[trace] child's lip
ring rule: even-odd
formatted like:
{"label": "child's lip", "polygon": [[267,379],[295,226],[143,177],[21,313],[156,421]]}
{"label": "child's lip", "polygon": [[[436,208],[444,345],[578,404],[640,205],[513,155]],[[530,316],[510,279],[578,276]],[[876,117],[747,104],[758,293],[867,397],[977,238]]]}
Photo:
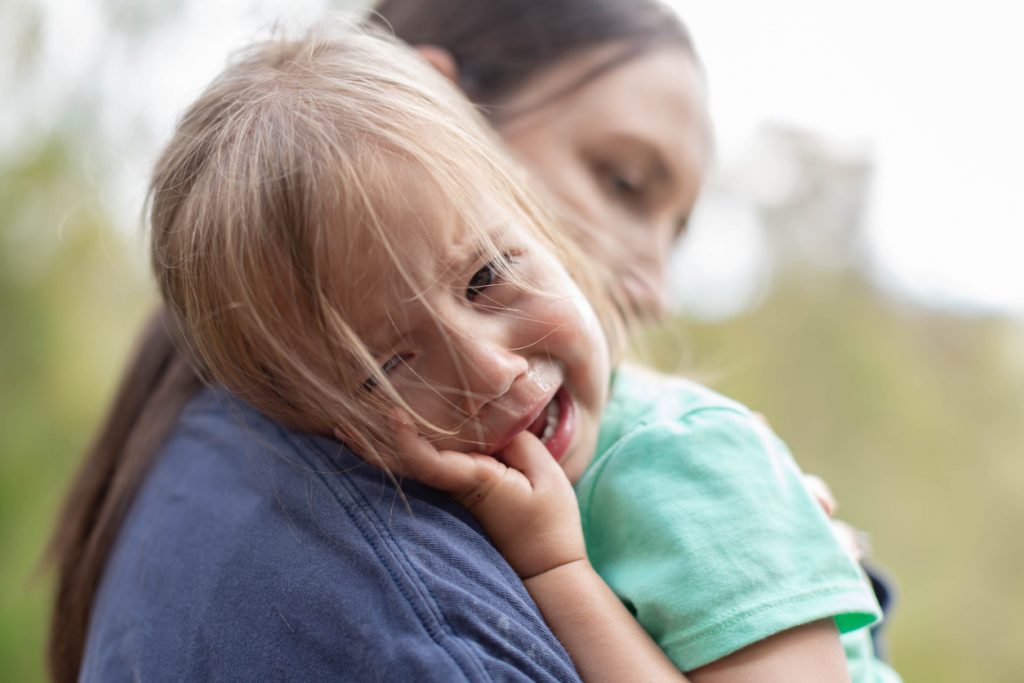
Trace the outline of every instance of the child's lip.
{"label": "child's lip", "polygon": [[575,404],[570,394],[564,387],[560,387],[553,400],[558,400],[560,404],[559,409],[559,421],[550,437],[543,443],[555,460],[560,462],[567,453],[575,432]]}
{"label": "child's lip", "polygon": [[539,418],[541,414],[555,397],[558,392],[561,391],[561,387],[557,387],[556,389],[548,393],[535,403],[526,411],[504,432],[502,437],[488,450],[488,454],[492,455],[501,451],[520,433],[524,431]]}

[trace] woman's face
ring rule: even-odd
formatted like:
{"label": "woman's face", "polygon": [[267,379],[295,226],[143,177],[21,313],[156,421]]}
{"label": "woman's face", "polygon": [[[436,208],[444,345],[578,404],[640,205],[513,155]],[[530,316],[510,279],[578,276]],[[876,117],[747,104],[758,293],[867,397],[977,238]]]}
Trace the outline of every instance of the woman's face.
{"label": "woman's face", "polygon": [[570,87],[614,53],[602,47],[555,65],[526,83],[505,105],[513,112],[524,111],[498,126],[505,142],[567,209],[587,251],[610,267],[620,296],[633,313],[653,317],[665,312],[667,258],[673,243],[684,231],[711,159],[711,137],[703,76],[688,50],[671,47],[638,56],[600,75],[575,90]]}

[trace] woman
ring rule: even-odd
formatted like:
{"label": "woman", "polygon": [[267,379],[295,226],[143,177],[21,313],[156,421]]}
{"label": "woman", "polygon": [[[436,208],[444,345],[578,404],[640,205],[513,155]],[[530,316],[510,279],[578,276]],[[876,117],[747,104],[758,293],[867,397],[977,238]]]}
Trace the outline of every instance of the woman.
{"label": "woman", "polygon": [[[51,627],[50,662],[55,679],[166,678],[344,677],[355,678],[576,680],[572,665],[509,568],[465,512],[444,494],[404,481],[400,492],[381,474],[330,440],[289,432],[228,394],[206,388],[181,359],[158,313],[146,329],[110,413],[74,484],[52,546],[60,578]],[[707,163],[708,135],[700,71],[684,28],[656,2],[573,0],[539,3],[499,2],[413,2],[385,2],[380,15],[484,108],[510,147],[550,190],[596,254],[625,285],[616,292],[624,308],[641,316],[658,311],[664,249],[684,227]]]}
{"label": "woman", "polygon": [[675,239],[684,231],[711,158],[711,135],[703,73],[689,36],[679,19],[658,2],[571,1],[541,2],[441,0],[428,3],[412,0],[385,0],[377,6],[378,17],[456,83],[482,109],[509,148],[552,195],[564,214],[565,222],[579,230],[579,242],[592,251],[597,261],[609,267],[609,284],[628,312],[644,318],[664,313],[666,258]]}

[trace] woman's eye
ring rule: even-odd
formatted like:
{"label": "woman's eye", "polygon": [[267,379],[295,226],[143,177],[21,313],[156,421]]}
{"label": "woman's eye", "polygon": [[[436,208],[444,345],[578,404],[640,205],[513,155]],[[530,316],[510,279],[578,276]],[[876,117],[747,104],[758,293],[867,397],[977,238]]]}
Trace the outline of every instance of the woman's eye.
{"label": "woman's eye", "polygon": [[633,197],[640,194],[642,189],[641,184],[634,180],[619,174],[611,173],[608,176],[608,183],[612,190],[617,194],[629,197]]}
{"label": "woman's eye", "polygon": [[608,161],[595,165],[595,172],[600,182],[608,193],[614,197],[630,201],[640,201],[647,192],[648,174],[642,165]]}

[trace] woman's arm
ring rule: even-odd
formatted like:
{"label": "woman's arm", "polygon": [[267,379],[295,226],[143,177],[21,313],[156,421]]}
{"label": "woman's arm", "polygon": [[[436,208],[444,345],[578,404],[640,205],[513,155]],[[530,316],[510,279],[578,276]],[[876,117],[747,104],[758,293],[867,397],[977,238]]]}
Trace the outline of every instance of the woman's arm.
{"label": "woman's arm", "polygon": [[576,498],[569,480],[534,435],[523,432],[502,453],[503,463],[489,456],[448,451],[439,452],[416,434],[414,427],[401,417],[395,421],[396,444],[402,456],[398,470],[434,487],[451,493],[472,512],[524,583],[551,628],[566,648],[584,681],[629,681],[692,680],[698,683],[791,682],[849,681],[844,656],[834,626],[825,620],[780,633],[694,671],[687,680],[654,642],[587,561]]}

